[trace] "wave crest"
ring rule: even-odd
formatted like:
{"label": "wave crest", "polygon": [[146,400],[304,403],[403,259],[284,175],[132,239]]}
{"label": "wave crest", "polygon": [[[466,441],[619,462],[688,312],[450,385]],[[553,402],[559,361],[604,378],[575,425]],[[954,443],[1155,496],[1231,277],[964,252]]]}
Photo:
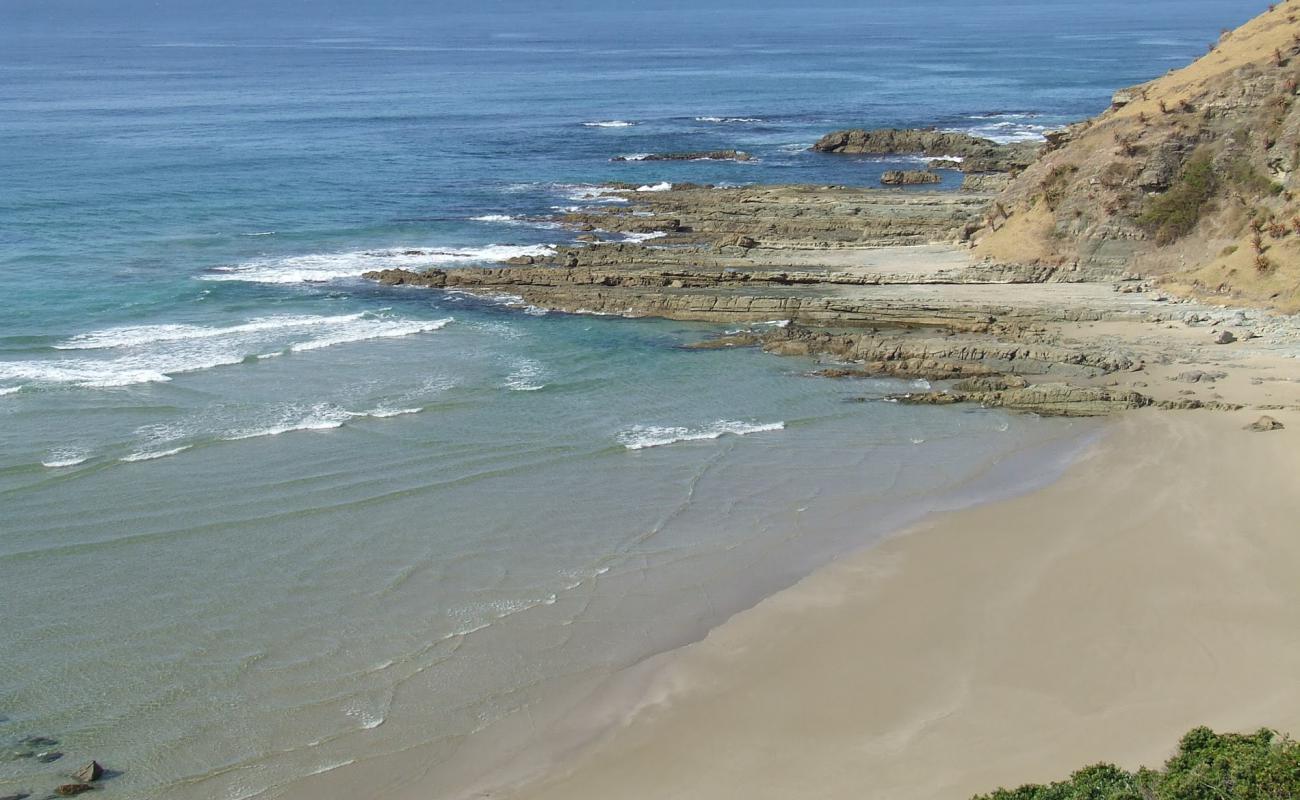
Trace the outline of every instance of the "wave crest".
{"label": "wave crest", "polygon": [[646,426],[638,425],[619,433],[615,439],[628,450],[636,450],[662,446],[688,441],[712,440],[727,435],[743,436],[747,434],[785,430],[785,422],[765,423],[749,423],[741,421],[721,420],[699,428],[679,427]]}

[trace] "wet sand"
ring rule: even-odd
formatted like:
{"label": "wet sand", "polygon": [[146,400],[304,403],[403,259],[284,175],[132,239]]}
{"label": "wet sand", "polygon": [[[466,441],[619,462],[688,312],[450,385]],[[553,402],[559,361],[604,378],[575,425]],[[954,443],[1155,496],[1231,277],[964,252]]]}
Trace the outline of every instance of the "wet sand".
{"label": "wet sand", "polygon": [[545,776],[522,786],[475,791],[474,796],[577,800],[601,798],[963,798],[998,787],[1061,778],[1080,766],[1105,759],[1129,767],[1162,762],[1186,730],[1201,723],[1232,731],[1266,726],[1300,732],[1300,533],[1300,493],[1295,492],[1300,456],[1300,416],[1277,413],[1292,429],[1261,434],[1242,431],[1255,414],[1139,412],[1124,416],[1060,482],[1023,497],[940,516],[872,549],[847,557],[715,629],[705,640],[657,659],[589,703],[589,709],[634,708],[589,745],[554,751],[529,765]]}

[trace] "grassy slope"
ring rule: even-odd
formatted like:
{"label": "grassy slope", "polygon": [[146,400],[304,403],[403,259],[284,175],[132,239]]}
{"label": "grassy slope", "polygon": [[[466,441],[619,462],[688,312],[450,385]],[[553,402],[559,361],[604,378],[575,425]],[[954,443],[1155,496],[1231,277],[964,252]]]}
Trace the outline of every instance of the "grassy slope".
{"label": "grassy slope", "polygon": [[1000,260],[1019,261],[1125,263],[1134,272],[1157,276],[1170,287],[1235,302],[1268,305],[1291,311],[1300,310],[1300,106],[1295,102],[1300,74],[1300,0],[1289,0],[1222,37],[1211,52],[1190,65],[1128,91],[1132,101],[1071,129],[1068,139],[1019,176],[999,199],[985,229],[976,237],[980,253]]}

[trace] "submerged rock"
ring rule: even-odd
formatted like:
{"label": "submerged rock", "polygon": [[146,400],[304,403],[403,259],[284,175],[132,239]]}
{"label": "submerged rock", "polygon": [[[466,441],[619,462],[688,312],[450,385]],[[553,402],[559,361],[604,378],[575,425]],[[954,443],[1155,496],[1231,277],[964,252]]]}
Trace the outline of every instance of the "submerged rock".
{"label": "submerged rock", "polygon": [[96,787],[86,783],[70,783],[58,786],[55,790],[55,794],[59,796],[75,796],[90,791],[94,791]]}
{"label": "submerged rock", "polygon": [[1281,430],[1285,427],[1281,422],[1270,416],[1265,415],[1260,417],[1257,421],[1247,426],[1245,430],[1253,432],[1265,432]]}
{"label": "submerged rock", "polygon": [[36,753],[35,760],[45,763],[51,763],[62,758],[64,754],[62,752],[54,751]]}
{"label": "submerged rock", "polygon": [[678,152],[629,156],[618,156],[610,160],[617,162],[640,161],[698,161],[703,160],[747,162],[753,160],[753,156],[745,152],[732,149],[725,150]]}

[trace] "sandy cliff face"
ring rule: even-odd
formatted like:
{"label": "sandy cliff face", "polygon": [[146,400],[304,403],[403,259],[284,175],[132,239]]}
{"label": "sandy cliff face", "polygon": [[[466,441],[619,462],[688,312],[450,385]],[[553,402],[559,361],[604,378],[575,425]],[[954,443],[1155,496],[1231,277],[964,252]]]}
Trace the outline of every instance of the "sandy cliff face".
{"label": "sandy cliff face", "polygon": [[1126,264],[1129,269],[1160,277],[1164,284],[1193,293],[1288,310],[1300,310],[1300,107],[1296,102],[1300,76],[1300,1],[1280,4],[1235,31],[1226,32],[1205,57],[1158,79],[1117,93],[1110,111],[1053,136],[1047,152],[1000,193],[976,236],[980,253],[999,260],[1096,265]]}

